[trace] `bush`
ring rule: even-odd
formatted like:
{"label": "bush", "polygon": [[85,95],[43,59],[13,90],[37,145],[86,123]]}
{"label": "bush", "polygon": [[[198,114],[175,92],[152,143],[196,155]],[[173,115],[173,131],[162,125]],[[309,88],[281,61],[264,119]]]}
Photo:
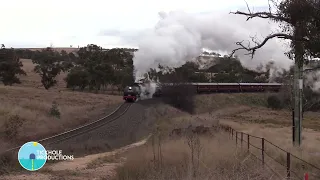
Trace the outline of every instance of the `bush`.
{"label": "bush", "polygon": [[58,108],[58,106],[56,102],[54,102],[53,101],[52,106],[49,113],[51,117],[52,116],[55,117],[59,119],[60,119],[61,114]]}
{"label": "bush", "polygon": [[11,115],[7,121],[6,121],[4,125],[5,127],[5,133],[7,138],[9,139],[13,139],[17,137],[19,130],[19,129],[22,125],[24,120],[20,117],[17,115],[12,115],[12,117]]}
{"label": "bush", "polygon": [[269,96],[267,100],[268,106],[268,108],[277,109],[281,109],[283,108],[283,104],[278,96],[274,95],[270,95],[272,96]]}
{"label": "bush", "polygon": [[2,175],[9,174],[9,172],[17,168],[17,166],[19,166],[17,162],[17,158],[15,153],[11,152],[5,152],[7,153],[0,154],[0,178],[1,176]]}

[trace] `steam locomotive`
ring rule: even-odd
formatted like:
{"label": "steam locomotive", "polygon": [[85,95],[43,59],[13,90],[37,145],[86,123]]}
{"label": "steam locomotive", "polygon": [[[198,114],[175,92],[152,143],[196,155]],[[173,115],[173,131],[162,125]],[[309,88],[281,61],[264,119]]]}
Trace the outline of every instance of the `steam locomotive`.
{"label": "steam locomotive", "polygon": [[138,99],[140,98],[141,90],[141,86],[140,88],[139,83],[135,83],[129,86],[126,86],[124,89],[123,99],[127,102],[134,102]]}

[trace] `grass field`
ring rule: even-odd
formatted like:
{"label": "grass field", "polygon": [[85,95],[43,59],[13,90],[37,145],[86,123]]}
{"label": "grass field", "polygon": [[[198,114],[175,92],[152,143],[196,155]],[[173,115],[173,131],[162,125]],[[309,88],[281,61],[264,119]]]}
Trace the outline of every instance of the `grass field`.
{"label": "grass field", "polygon": [[[192,179],[193,168],[192,161],[192,156],[196,156],[195,151],[190,149],[190,142],[184,138],[173,139],[166,136],[173,128],[186,127],[191,124],[195,126],[200,125],[210,126],[220,124],[228,125],[239,131],[264,138],[294,155],[320,167],[320,129],[319,120],[320,114],[308,112],[304,114],[303,129],[303,145],[299,148],[294,148],[292,144],[291,127],[291,115],[289,111],[283,110],[278,111],[269,109],[265,107],[267,94],[215,94],[213,95],[201,95],[196,97],[197,114],[191,116],[182,112],[172,110],[170,107],[157,107],[157,110],[152,110],[159,113],[159,117],[158,127],[163,135],[161,145],[150,141],[147,145],[125,153],[118,157],[127,158],[127,161],[121,166],[116,169],[117,174],[115,178],[119,180],[144,179],[169,179],[173,177],[176,179]],[[252,159],[252,156],[244,155],[242,149],[235,146],[235,141],[227,138],[227,134],[222,133],[208,139],[205,137],[200,137],[200,144],[194,146],[194,148],[201,148],[197,167],[198,175],[196,179],[255,179],[259,180],[270,179],[277,179],[272,171],[265,170],[261,170],[260,161]],[[286,154],[267,143],[266,148],[268,153],[281,163],[286,165]],[[284,177],[286,171],[285,167],[281,167],[275,162],[270,159],[266,158],[266,162],[280,175]],[[305,170],[301,170],[303,163],[293,158],[291,165],[300,175],[313,169],[309,167]],[[261,141],[253,139],[249,142],[258,147],[261,147]],[[253,148],[252,152],[259,157],[262,151],[257,151]],[[171,117],[169,112],[165,118],[163,114],[171,111]],[[162,149],[159,156],[159,145]],[[162,163],[158,158],[162,157]]]}
{"label": "grass field", "polygon": [[[73,92],[65,89],[65,83],[63,80],[66,74],[61,74],[57,77],[58,83],[55,87],[49,90],[46,90],[41,86],[40,77],[32,71],[34,66],[31,60],[23,59],[23,68],[26,72],[28,76],[21,76],[21,83],[13,86],[6,86],[0,85],[0,132],[1,136],[0,140],[2,145],[0,148],[2,150],[29,140],[34,140],[63,131],[96,119],[111,111],[116,105],[122,102],[121,96],[115,96],[111,95],[77,92]],[[53,101],[57,103],[57,108],[60,113],[60,118],[58,118],[57,113],[51,110],[53,105]]]}
{"label": "grass field", "polygon": [[[199,137],[199,143],[194,145],[194,152],[190,148],[190,139],[183,138],[169,139],[167,135],[161,136],[155,136],[156,139],[154,143],[150,140],[144,145],[120,154],[115,157],[93,160],[98,164],[100,175],[105,176],[105,168],[109,168],[114,164],[118,165],[114,169],[115,179],[121,180],[138,179],[195,179],[192,174],[196,173],[198,179],[230,179],[235,180],[254,179],[259,180],[270,179],[276,179],[270,171],[262,170],[259,162],[235,146],[235,142],[229,139],[227,134],[221,132],[214,137]],[[64,80],[65,74],[61,74],[58,78],[58,85],[48,91],[41,87],[40,77],[32,72],[33,66],[31,60],[22,60],[28,76],[21,77],[22,84],[7,87],[0,85],[0,135],[1,150],[12,146],[26,140],[43,137],[54,134],[95,119],[101,116],[108,111],[108,107],[114,106],[122,102],[122,97],[102,94],[74,92],[66,90]],[[312,112],[305,112],[303,122],[303,143],[300,149],[292,147],[291,128],[291,112],[284,110],[271,110],[266,107],[268,94],[213,94],[195,96],[196,114],[191,115],[166,105],[160,104],[154,107],[150,107],[146,113],[158,119],[155,129],[162,134],[168,134],[173,128],[186,127],[190,124],[211,126],[218,124],[226,124],[239,131],[264,138],[297,156],[315,165],[320,166],[320,113]],[[285,163],[285,154],[267,145],[268,151],[274,155],[281,163]],[[61,116],[60,118],[50,115],[53,101],[57,102]],[[95,177],[96,171],[92,170],[82,178]],[[81,172],[73,172],[67,176],[76,176],[76,179],[81,179]],[[252,140],[251,143],[257,146],[261,145],[259,141]],[[299,166],[299,162],[293,162],[294,167]],[[119,159],[127,159],[121,162],[119,167]],[[196,153],[198,147],[199,155]],[[193,140],[191,144],[197,142]],[[285,169],[281,169],[282,174]]]}

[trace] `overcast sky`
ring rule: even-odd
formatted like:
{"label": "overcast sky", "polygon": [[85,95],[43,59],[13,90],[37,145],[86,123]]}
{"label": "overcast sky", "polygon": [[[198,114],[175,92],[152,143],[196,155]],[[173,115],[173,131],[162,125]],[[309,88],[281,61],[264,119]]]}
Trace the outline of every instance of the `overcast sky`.
{"label": "overcast sky", "polygon": [[[105,0],[76,1],[74,0],[27,0],[9,0],[1,2],[0,11],[2,15],[0,33],[0,43],[4,44],[8,47],[44,47],[48,46],[52,43],[54,47],[83,46],[92,43],[108,48],[113,47],[137,47],[137,39],[143,34],[146,29],[153,29],[159,20],[159,12],[162,11],[168,12],[178,10],[190,13],[196,13],[217,12],[227,14],[232,10],[236,10],[245,7],[245,0],[198,0],[194,1],[170,0],[163,0],[159,1],[153,0],[113,0],[115,1]],[[267,6],[267,0],[247,0],[250,6],[259,7],[263,7]]]}

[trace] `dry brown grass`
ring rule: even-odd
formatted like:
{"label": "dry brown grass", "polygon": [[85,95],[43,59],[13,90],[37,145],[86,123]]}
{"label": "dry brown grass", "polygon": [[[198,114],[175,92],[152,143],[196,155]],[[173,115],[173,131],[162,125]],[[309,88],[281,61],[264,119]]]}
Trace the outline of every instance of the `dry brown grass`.
{"label": "dry brown grass", "polygon": [[[215,137],[194,137],[193,141],[191,138],[167,139],[161,140],[160,145],[158,144],[159,140],[156,140],[155,145],[150,142],[144,146],[139,147],[122,155],[127,159],[125,163],[117,169],[117,174],[116,179],[121,180],[141,180],[146,179],[151,180],[156,179],[160,180],[169,179],[177,179],[181,180],[194,179],[212,179],[231,180],[235,179],[239,180],[246,179],[260,179],[258,180],[272,178],[273,174],[267,170],[263,171],[258,161],[234,146],[236,145],[224,134],[216,134]],[[192,154],[191,149],[195,149]]]}
{"label": "dry brown grass", "polygon": [[196,112],[198,113],[209,112],[228,107],[236,107],[240,105],[244,105],[252,107],[261,106],[267,106],[267,98],[271,93],[233,93],[229,94],[221,93],[223,94],[218,93],[216,94],[207,95],[205,94],[196,96],[195,99]]}
{"label": "dry brown grass", "polygon": [[[26,76],[21,76],[19,77],[22,83],[20,84],[16,84],[13,86],[23,87],[27,87],[40,89],[44,89],[44,88],[41,83],[41,77],[37,74],[33,72],[34,66],[35,66],[32,61],[31,59],[21,59],[21,61],[23,64],[23,68],[27,74]],[[66,77],[66,73],[63,73],[63,72],[57,76],[56,80],[58,81],[57,85],[52,88],[53,89],[57,89],[62,90],[60,89],[65,89],[66,85],[64,78]]]}
{"label": "dry brown grass", "polygon": [[[161,132],[167,134],[174,128],[185,127],[190,124],[195,125],[202,125],[210,126],[220,124],[225,124],[230,126],[237,130],[267,139],[272,143],[300,158],[319,167],[320,165],[320,148],[319,144],[320,140],[320,132],[308,128],[304,128],[303,133],[303,145],[299,148],[294,148],[292,144],[290,123],[291,121],[291,113],[285,110],[277,111],[265,108],[267,95],[263,94],[215,94],[213,95],[201,95],[196,97],[197,110],[198,114],[192,115],[182,112],[166,105],[161,105],[152,109],[152,114],[158,114],[158,120],[157,127],[161,129]],[[117,175],[117,179],[191,179],[192,166],[190,162],[190,149],[183,139],[174,140],[168,139],[162,142],[162,149],[163,163],[160,169],[153,169],[159,165],[159,160],[154,161],[154,154],[159,159],[158,152],[154,153],[152,143],[125,154],[127,161],[123,167],[118,168]],[[260,162],[251,160],[241,164],[244,169],[237,169],[243,157],[244,158],[243,154],[235,154],[235,139],[231,142],[225,133],[223,137],[206,139],[202,138],[202,145],[204,146],[201,159],[203,162],[198,179],[242,179],[245,175],[245,179],[264,179],[265,177],[249,177],[257,172],[260,173]],[[268,142],[265,143],[266,153],[280,163],[284,165],[284,168],[265,154],[265,162],[273,170],[265,175],[276,174],[277,176],[285,177],[286,169],[286,153],[276,148]],[[291,156],[291,166],[293,171],[298,173],[298,177],[302,177],[305,172],[313,172],[320,173],[305,163]],[[319,117],[319,113],[313,113],[307,112],[304,117],[304,126],[311,126],[311,124],[316,124],[316,117]],[[261,147],[261,139],[257,139],[250,137],[250,143],[257,147]],[[256,149],[251,146],[250,151],[261,159],[261,151]],[[246,150],[247,144],[243,141],[243,150]],[[313,129],[319,130],[319,126],[313,126]],[[244,141],[248,137],[244,135]],[[240,139],[237,146],[240,147]],[[275,175],[272,179],[277,179]],[[222,166],[220,162],[224,162]],[[234,172],[236,168],[238,172]]]}
{"label": "dry brown grass", "polygon": [[[290,111],[284,110],[272,110],[264,107],[266,95],[255,95],[248,97],[248,95],[242,96],[239,94],[234,94],[227,97],[222,97],[225,95],[211,95],[215,97],[202,97],[198,96],[198,105],[207,107],[206,103],[210,105],[209,99],[213,105],[216,99],[216,102],[225,102],[223,106],[212,106],[213,111],[209,113],[200,114],[195,117],[182,117],[174,119],[177,122],[186,121],[204,124],[214,124],[215,121],[219,121],[219,123],[228,125],[239,131],[263,138],[298,157],[303,159],[310,163],[320,167],[320,123],[319,121],[320,113],[314,112],[307,112],[304,114],[303,125],[303,130],[302,134],[303,142],[300,148],[293,147],[292,140],[292,115]],[[286,153],[271,144],[266,142],[265,145],[267,153],[284,165],[286,165]],[[316,170],[296,158],[292,158],[292,165],[300,174],[300,175],[309,170]],[[261,147],[261,139],[251,138],[249,142],[258,147]],[[277,166],[274,168],[281,172],[285,172],[285,168]],[[273,164],[278,164],[266,157],[266,160]],[[256,155],[260,155],[261,151],[255,151]],[[246,134],[243,138],[247,139]]]}
{"label": "dry brown grass", "polygon": [[[58,78],[58,85],[50,90],[46,90],[41,86],[40,77],[32,71],[34,66],[31,60],[22,60],[27,76],[22,76],[21,78],[22,84],[11,86],[6,86],[0,85],[0,132],[1,136],[0,141],[2,145],[0,151],[27,140],[36,140],[46,136],[60,132],[96,119],[111,111],[117,104],[123,102],[121,96],[115,96],[103,94],[99,94],[75,92],[66,90],[63,80],[64,75],[62,73]],[[50,115],[52,104],[55,101],[58,105],[58,109],[60,113],[60,119]]]}

